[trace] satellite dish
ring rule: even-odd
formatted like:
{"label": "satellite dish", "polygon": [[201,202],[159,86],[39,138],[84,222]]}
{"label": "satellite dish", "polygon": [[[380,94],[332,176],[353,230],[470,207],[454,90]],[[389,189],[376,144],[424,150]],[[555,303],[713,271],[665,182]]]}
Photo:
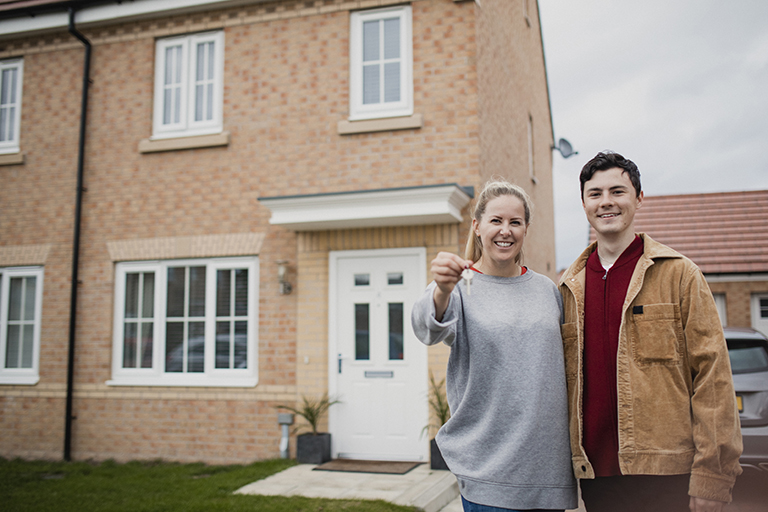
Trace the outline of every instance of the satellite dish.
{"label": "satellite dish", "polygon": [[560,138],[557,146],[553,146],[552,150],[553,149],[558,150],[561,154],[564,159],[570,158],[568,157],[578,154],[578,151],[574,151],[572,146],[565,138]]}

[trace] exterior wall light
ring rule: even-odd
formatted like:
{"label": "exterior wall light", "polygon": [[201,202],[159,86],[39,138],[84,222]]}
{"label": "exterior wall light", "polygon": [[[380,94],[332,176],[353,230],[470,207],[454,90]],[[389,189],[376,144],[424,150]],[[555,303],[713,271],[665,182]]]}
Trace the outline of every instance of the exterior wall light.
{"label": "exterior wall light", "polygon": [[289,260],[279,260],[276,262],[278,266],[278,271],[279,293],[282,295],[286,295],[292,293],[292,285],[286,281],[286,276],[288,268]]}

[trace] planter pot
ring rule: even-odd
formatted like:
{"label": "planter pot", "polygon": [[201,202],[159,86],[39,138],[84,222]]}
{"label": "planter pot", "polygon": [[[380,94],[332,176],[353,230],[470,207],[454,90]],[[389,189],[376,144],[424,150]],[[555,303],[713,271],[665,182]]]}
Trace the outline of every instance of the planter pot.
{"label": "planter pot", "polygon": [[321,433],[316,435],[309,433],[297,436],[296,455],[297,462],[305,464],[321,464],[331,460],[331,433]]}
{"label": "planter pot", "polygon": [[430,440],[430,468],[437,470],[449,470],[449,469],[443,458],[435,439]]}

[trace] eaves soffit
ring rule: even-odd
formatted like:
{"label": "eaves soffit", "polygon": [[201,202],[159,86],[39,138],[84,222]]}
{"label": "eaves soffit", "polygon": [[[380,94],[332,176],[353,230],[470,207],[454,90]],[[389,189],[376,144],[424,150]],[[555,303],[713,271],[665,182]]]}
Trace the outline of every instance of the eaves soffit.
{"label": "eaves soffit", "polygon": [[167,16],[174,16],[210,10],[265,3],[275,0],[139,0],[117,2],[116,0],[106,1],[101,0],[77,2],[40,0],[0,1],[0,37],[27,36],[35,34],[67,29],[69,24],[68,6],[73,5],[76,9],[75,20],[78,27],[101,26]]}

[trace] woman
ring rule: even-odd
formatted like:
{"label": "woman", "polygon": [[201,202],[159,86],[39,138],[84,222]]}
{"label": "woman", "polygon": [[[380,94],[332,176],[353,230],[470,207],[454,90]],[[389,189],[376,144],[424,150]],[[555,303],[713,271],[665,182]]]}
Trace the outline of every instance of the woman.
{"label": "woman", "polygon": [[[570,459],[564,363],[560,328],[562,305],[560,293],[550,279],[522,266],[524,240],[531,220],[531,204],[527,195],[521,188],[502,180],[489,182],[477,199],[464,258],[443,251],[431,262],[434,280],[412,310],[412,324],[417,337],[427,345],[443,342],[451,347],[447,373],[447,396],[452,416],[438,433],[436,440],[447,464],[458,480],[465,512],[481,512],[517,510],[560,510],[577,508],[577,492]],[[461,276],[467,268],[471,277],[469,283]]]}

